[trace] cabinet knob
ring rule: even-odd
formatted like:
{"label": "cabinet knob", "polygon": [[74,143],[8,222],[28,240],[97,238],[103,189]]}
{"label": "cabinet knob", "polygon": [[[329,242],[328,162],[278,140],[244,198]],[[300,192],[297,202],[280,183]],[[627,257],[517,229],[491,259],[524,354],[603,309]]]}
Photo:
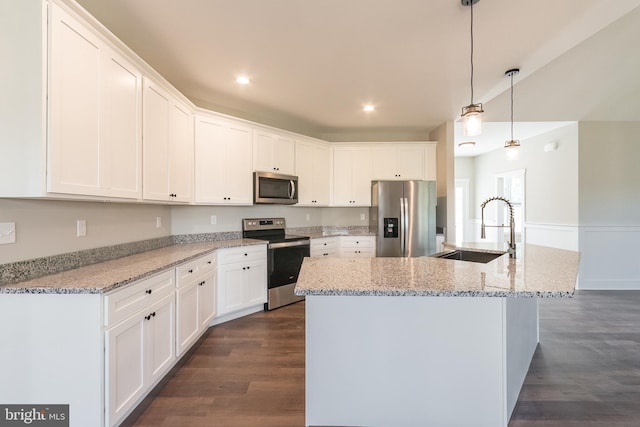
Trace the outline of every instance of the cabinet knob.
{"label": "cabinet knob", "polygon": [[248,256],[248,254],[246,253],[244,253],[244,256]]}
{"label": "cabinet knob", "polygon": [[149,289],[145,291],[147,294],[151,294],[153,292],[151,291],[153,290]]}
{"label": "cabinet knob", "polygon": [[193,273],[193,269],[189,269],[188,272],[189,273]]}
{"label": "cabinet knob", "polygon": [[206,263],[208,264],[212,264],[212,261],[211,260]]}
{"label": "cabinet knob", "polygon": [[248,266],[247,269],[248,271],[250,268],[250,266]]}
{"label": "cabinet knob", "polygon": [[241,268],[244,270],[246,270],[246,267]]}
{"label": "cabinet knob", "polygon": [[154,312],[150,314],[152,315],[150,316],[155,317],[156,316],[156,312]]}
{"label": "cabinet knob", "polygon": [[207,281],[203,281],[198,284],[201,286],[203,286],[206,282]]}
{"label": "cabinet knob", "polygon": [[147,320],[150,320],[151,316],[149,315],[148,315],[144,317],[146,321]]}

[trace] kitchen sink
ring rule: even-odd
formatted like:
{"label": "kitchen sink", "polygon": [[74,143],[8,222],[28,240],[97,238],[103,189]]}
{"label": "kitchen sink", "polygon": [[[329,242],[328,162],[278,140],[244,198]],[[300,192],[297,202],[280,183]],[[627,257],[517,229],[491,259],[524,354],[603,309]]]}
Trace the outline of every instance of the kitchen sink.
{"label": "kitchen sink", "polygon": [[435,254],[431,257],[456,260],[473,262],[482,263],[487,263],[505,254],[503,253],[493,253],[477,251],[467,250],[457,249],[459,250],[452,250]]}

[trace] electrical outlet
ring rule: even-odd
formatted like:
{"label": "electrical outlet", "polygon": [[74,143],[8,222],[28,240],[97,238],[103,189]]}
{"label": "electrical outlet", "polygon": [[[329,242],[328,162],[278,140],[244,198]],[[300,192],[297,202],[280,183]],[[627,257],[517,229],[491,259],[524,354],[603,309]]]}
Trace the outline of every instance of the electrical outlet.
{"label": "electrical outlet", "polygon": [[361,221],[365,221],[365,214],[363,213],[360,214],[360,219]]}
{"label": "electrical outlet", "polygon": [[162,224],[162,217],[158,216],[156,218],[156,228],[161,228]]}
{"label": "electrical outlet", "polygon": [[213,225],[217,224],[217,216],[215,215],[211,215],[210,218],[210,224]]}
{"label": "electrical outlet", "polygon": [[307,213],[306,216],[306,221],[310,221],[310,214]]}
{"label": "electrical outlet", "polygon": [[0,244],[6,244],[15,243],[16,239],[15,222],[10,222],[8,223],[0,223]]}
{"label": "electrical outlet", "polygon": [[82,237],[86,236],[86,220],[77,220],[76,226],[77,230],[77,237]]}

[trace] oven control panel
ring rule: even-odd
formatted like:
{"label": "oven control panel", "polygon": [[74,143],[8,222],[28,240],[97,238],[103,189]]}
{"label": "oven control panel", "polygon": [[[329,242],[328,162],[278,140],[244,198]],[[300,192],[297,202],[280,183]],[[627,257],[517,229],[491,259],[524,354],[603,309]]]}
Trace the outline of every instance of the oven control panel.
{"label": "oven control panel", "polygon": [[243,219],[243,231],[256,230],[264,230],[281,229],[285,229],[285,218],[251,218],[249,219]]}

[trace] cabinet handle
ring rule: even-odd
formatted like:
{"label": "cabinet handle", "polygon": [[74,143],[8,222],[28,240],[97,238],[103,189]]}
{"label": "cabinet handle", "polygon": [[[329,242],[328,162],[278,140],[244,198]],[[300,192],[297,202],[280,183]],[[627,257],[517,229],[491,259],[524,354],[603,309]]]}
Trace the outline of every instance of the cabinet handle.
{"label": "cabinet handle", "polygon": [[149,289],[145,291],[147,294],[151,294],[153,292],[151,291],[153,290]]}

